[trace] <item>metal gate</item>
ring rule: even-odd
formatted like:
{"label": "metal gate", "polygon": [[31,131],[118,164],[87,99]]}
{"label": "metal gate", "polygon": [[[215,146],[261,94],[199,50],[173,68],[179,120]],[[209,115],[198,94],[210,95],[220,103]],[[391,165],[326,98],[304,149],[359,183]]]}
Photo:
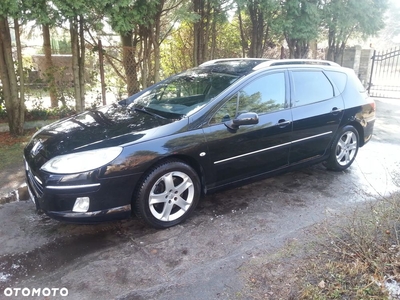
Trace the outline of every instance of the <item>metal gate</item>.
{"label": "metal gate", "polygon": [[396,98],[400,99],[400,49],[395,48],[390,50],[378,52],[375,49],[372,59],[372,65],[371,70],[370,81],[368,86],[368,90],[371,96],[379,97],[392,98]]}

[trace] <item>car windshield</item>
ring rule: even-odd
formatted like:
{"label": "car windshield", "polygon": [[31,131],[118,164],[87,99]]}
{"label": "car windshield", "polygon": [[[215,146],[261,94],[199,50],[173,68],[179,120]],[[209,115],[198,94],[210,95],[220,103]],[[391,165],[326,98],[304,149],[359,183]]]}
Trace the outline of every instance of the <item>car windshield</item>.
{"label": "car windshield", "polygon": [[196,68],[174,76],[155,85],[135,99],[130,105],[159,115],[165,117],[189,116],[200,109],[214,97],[220,93],[239,78],[239,74],[220,73],[208,68]]}

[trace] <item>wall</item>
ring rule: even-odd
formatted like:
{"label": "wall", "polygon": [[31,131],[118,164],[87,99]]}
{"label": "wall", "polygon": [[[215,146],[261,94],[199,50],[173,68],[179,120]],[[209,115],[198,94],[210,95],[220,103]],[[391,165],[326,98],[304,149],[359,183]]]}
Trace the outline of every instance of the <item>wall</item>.
{"label": "wall", "polygon": [[372,59],[373,53],[373,49],[362,49],[361,46],[354,46],[356,47],[346,48],[344,52],[341,65],[344,67],[352,68],[358,76],[363,84],[367,86],[369,82],[372,62],[371,57]]}

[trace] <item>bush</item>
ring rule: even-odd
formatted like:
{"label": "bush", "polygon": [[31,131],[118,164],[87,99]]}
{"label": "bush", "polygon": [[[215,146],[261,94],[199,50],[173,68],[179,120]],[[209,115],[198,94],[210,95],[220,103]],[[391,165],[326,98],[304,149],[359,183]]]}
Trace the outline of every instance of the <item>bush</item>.
{"label": "bush", "polygon": [[[61,107],[59,108],[34,108],[25,112],[25,121],[49,120],[55,120],[60,119],[74,115],[76,113],[75,109],[68,107]],[[0,123],[7,123],[8,121],[6,109],[0,105]]]}
{"label": "bush", "polygon": [[64,118],[72,115],[77,114],[76,113],[75,109],[68,107],[64,106],[66,107],[54,108],[35,108],[26,112],[25,119],[26,121],[45,120],[49,120],[47,119],[54,120]]}

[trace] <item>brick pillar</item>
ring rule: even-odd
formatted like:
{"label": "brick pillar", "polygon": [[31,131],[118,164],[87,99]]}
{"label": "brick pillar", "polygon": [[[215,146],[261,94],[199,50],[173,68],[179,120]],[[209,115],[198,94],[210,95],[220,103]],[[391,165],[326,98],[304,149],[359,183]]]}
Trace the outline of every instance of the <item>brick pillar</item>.
{"label": "brick pillar", "polygon": [[353,69],[357,75],[359,72],[360,67],[361,51],[361,46],[354,46],[356,47],[346,48],[343,54],[342,61],[342,66],[345,67]]}
{"label": "brick pillar", "polygon": [[362,49],[361,54],[360,67],[358,75],[360,79],[364,86],[367,86],[369,82],[370,78],[372,63],[372,58],[374,50],[370,48],[368,49]]}

